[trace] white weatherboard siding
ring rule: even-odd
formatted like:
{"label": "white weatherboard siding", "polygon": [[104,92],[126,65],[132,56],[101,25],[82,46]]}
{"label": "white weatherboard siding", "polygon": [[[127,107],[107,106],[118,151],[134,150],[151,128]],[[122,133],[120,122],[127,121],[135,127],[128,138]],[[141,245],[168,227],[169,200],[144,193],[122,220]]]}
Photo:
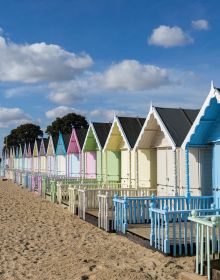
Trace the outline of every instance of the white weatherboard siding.
{"label": "white weatherboard siding", "polygon": [[121,153],[121,183],[123,187],[128,187],[130,184],[130,173],[129,166],[130,162],[129,157],[129,151],[127,150],[122,150]]}
{"label": "white weatherboard siding", "polygon": [[190,148],[189,151],[189,171],[190,187],[191,195],[210,195],[210,190],[211,188],[206,186],[211,186],[212,182],[212,149],[198,148]]}
{"label": "white weatherboard siding", "polygon": [[47,169],[46,156],[41,156],[40,159],[40,171],[44,173],[48,170]]}
{"label": "white weatherboard siding", "polygon": [[64,155],[57,155],[57,175],[66,175],[66,156]]}
{"label": "white weatherboard siding", "polygon": [[47,158],[47,172],[52,175],[54,175],[56,172],[55,160],[55,156],[53,155],[48,155]]}
{"label": "white weatherboard siding", "polygon": [[140,187],[155,188],[156,190],[156,167],[157,169],[156,162],[156,149],[138,149],[137,153],[138,153],[137,159],[138,161],[138,175],[137,173],[138,179],[138,186]]}
{"label": "white weatherboard siding", "polygon": [[163,148],[159,148],[158,150],[157,148],[157,187],[158,185],[157,192],[158,196],[174,196],[175,194],[175,182],[174,163],[175,165],[174,157],[174,153],[172,149],[167,148],[161,149]]}

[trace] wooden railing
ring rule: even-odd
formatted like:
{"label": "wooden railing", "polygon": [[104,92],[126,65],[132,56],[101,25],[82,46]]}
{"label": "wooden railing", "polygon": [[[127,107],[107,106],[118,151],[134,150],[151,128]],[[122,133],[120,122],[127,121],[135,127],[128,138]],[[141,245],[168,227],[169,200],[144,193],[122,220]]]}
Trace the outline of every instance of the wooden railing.
{"label": "wooden railing", "polygon": [[[150,190],[145,188],[138,189],[130,188],[123,188],[117,189],[119,188],[113,188],[110,186],[105,186],[105,188],[88,189],[88,188],[78,190],[79,196],[78,210],[78,214],[80,218],[85,219],[85,215],[86,211],[91,210],[95,210],[99,211],[99,202],[98,195],[102,195],[107,193],[108,191],[108,195],[112,201],[114,199],[113,198],[116,194],[126,196],[131,196],[146,195],[146,193],[150,193]],[[111,205],[110,203],[111,208],[113,208],[113,201]]]}
{"label": "wooden railing", "polygon": [[111,191],[107,191],[104,194],[100,192],[98,194],[98,206],[99,210],[98,215],[98,226],[103,229],[107,231],[111,231],[114,230],[114,205],[113,198],[119,196],[127,196],[125,197],[134,196],[149,196],[156,192],[156,190],[145,188],[140,188],[136,189],[132,188],[126,189],[128,188],[124,188],[120,189]]}
{"label": "wooden railing", "polygon": [[191,222],[195,223],[196,229],[196,273],[202,275],[205,273],[204,265],[205,261],[207,265],[207,272],[208,280],[212,279],[211,278],[211,259],[219,259],[220,253],[220,218],[219,211],[216,211],[216,215],[202,217],[202,216],[199,217],[200,212],[196,211],[192,211],[191,216],[187,219]]}
{"label": "wooden railing", "polygon": [[191,197],[189,200],[185,197],[157,197],[153,195],[153,196],[135,198],[129,197],[117,197],[117,195],[114,199],[115,215],[115,222],[114,226],[116,231],[119,231],[125,234],[127,230],[128,224],[149,223],[150,218],[150,214],[149,210],[151,206],[151,203],[153,203],[153,208],[156,209],[162,210],[166,207],[168,207],[169,211],[178,211],[189,210],[195,209],[194,206],[198,209],[210,209],[213,202],[213,196],[203,197]]}

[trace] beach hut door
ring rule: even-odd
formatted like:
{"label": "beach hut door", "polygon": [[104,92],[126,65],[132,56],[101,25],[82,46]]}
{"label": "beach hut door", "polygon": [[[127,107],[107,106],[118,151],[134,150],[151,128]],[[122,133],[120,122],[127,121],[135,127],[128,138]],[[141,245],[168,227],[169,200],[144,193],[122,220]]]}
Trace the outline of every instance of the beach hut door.
{"label": "beach hut door", "polygon": [[215,203],[218,208],[220,207],[220,142],[216,143],[215,142],[213,149],[213,173],[212,171],[213,177],[213,194],[215,198]]}

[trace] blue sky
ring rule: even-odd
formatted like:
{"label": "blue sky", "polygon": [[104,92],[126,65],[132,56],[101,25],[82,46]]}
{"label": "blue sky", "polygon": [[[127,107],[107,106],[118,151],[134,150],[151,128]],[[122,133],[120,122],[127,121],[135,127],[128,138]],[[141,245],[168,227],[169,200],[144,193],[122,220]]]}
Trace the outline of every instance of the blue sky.
{"label": "blue sky", "polygon": [[211,79],[218,86],[220,55],[219,46],[220,40],[219,1],[159,0],[155,1],[115,0],[108,1],[102,0],[63,0],[31,1],[25,0],[15,1],[0,1],[0,140],[19,124],[31,121],[40,125],[43,129],[57,117],[72,111],[83,113],[90,121],[110,121],[115,113],[119,115],[146,116],[151,102],[157,106],[199,108],[209,91]]}

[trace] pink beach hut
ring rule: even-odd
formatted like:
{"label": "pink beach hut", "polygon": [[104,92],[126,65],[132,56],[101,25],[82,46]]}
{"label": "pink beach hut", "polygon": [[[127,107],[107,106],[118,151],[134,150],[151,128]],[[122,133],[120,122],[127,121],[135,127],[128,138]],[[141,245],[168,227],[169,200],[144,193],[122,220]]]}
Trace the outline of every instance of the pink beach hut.
{"label": "pink beach hut", "polygon": [[67,176],[75,178],[82,177],[83,173],[83,160],[82,149],[85,139],[87,131],[87,129],[83,128],[81,128],[77,129],[73,128],[68,147],[67,152]]}

